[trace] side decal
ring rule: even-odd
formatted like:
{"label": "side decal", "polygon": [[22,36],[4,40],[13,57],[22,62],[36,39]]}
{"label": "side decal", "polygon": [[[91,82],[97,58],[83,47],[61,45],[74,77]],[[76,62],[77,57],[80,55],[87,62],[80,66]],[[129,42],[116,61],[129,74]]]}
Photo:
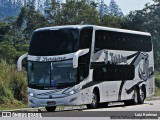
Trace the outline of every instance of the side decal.
{"label": "side decal", "polygon": [[[120,54],[116,54],[107,50],[101,50],[99,51],[98,51],[94,54],[93,61],[91,65],[91,69],[97,69],[102,66],[105,65],[120,65],[118,64],[125,65],[127,64],[134,65],[136,69],[138,66],[138,73],[137,73],[139,77],[142,81],[135,84],[138,85],[143,82],[147,81],[149,78],[153,76],[154,72],[154,68],[153,66],[149,67],[149,55],[146,53],[137,52],[133,54],[128,56],[124,56]],[[118,100],[121,100],[122,91],[125,84],[127,80],[123,80],[120,85],[118,96]],[[127,90],[127,94],[130,94],[134,89],[135,85],[134,85],[129,89]],[[127,61],[129,60],[132,59],[132,61],[128,63]],[[104,58],[104,62],[103,60]]]}
{"label": "side decal", "polygon": [[[135,66],[135,67],[139,65],[138,72],[139,77],[142,81],[139,82],[134,85],[129,89],[125,92],[127,92],[127,94],[129,94],[133,91],[135,86],[141,84],[143,82],[147,81],[149,77],[151,77],[154,73],[153,66],[149,67],[149,61],[148,59],[149,55],[145,53],[141,53],[139,52],[136,54],[134,55],[138,55],[133,59],[134,60],[130,63]],[[121,100],[121,92],[126,81],[122,81],[120,87],[118,96],[118,100]],[[138,64],[143,60],[143,64],[142,65]]]}
{"label": "side decal", "polygon": [[102,83],[102,81],[92,81],[82,86],[82,89],[85,89],[89,87],[93,86],[97,84]]}
{"label": "side decal", "polygon": [[[126,83],[126,80],[125,80],[121,82],[120,88],[119,87],[118,100],[121,100],[122,90],[125,83]],[[134,61],[136,61],[137,57],[139,56],[140,52],[138,52],[134,54],[129,56],[127,56],[127,60],[128,60],[134,57],[135,57],[131,63],[131,65]],[[136,57],[135,56],[136,56]]]}
{"label": "side decal", "polygon": [[126,93],[129,94],[134,91],[135,86],[140,84],[145,81],[141,81],[137,83],[130,88],[128,89],[126,89]]}

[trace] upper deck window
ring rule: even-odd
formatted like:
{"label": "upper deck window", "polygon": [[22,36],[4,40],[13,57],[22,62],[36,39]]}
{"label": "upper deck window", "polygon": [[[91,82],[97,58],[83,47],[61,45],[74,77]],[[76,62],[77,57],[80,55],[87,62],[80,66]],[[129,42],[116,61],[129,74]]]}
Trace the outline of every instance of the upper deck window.
{"label": "upper deck window", "polygon": [[71,53],[77,51],[78,47],[78,43],[79,31],[78,29],[68,28],[68,29],[50,30],[43,30],[34,32],[32,36],[30,45],[29,50],[29,54],[32,55],[42,56],[59,55]]}
{"label": "upper deck window", "polygon": [[151,36],[142,35],[127,33],[116,32],[112,31],[98,30],[97,30],[95,34],[95,49],[100,49],[98,50],[105,49],[118,50],[133,51],[137,51],[148,52],[152,51],[152,45]]}

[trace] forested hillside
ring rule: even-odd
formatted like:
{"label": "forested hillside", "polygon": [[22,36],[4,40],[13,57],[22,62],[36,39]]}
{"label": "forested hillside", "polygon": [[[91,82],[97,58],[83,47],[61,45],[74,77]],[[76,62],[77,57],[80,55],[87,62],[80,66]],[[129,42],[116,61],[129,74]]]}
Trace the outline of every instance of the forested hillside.
{"label": "forested hillside", "polygon": [[142,10],[130,12],[128,15],[124,15],[119,7],[114,0],[111,0],[110,5],[105,5],[104,0],[100,0],[100,2],[95,2],[88,0],[66,0],[66,2],[51,0],[0,0],[0,103],[4,108],[8,104],[22,105],[27,103],[27,94],[26,90],[27,82],[26,72],[25,70],[21,73],[17,72],[16,67],[16,62],[19,56],[27,52],[32,32],[37,28],[49,26],[63,25],[70,24],[68,25],[77,24],[88,24],[104,26],[111,27],[122,28],[147,32],[151,32],[154,46],[155,67],[156,71],[160,71],[160,8],[160,0],[154,0],[154,4],[146,4]]}

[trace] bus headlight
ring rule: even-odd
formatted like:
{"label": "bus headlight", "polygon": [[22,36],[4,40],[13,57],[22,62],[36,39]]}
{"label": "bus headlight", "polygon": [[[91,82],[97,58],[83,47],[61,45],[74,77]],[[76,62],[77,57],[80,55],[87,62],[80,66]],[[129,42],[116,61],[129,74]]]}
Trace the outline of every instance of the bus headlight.
{"label": "bus headlight", "polygon": [[81,90],[80,88],[76,89],[72,89],[71,91],[64,91],[64,93],[62,94],[71,95],[75,94]]}
{"label": "bus headlight", "polygon": [[34,93],[29,92],[28,95],[32,97],[36,96],[35,95]]}

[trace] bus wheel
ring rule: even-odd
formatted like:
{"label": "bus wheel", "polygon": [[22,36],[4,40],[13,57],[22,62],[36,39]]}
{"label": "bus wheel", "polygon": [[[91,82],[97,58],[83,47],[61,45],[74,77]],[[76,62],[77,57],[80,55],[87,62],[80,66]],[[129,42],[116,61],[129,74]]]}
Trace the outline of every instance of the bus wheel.
{"label": "bus wheel", "polygon": [[139,104],[143,104],[146,97],[145,87],[143,85],[139,90],[139,98],[138,102]]}
{"label": "bus wheel", "polygon": [[94,109],[98,107],[98,96],[95,90],[92,94],[92,100],[91,104],[87,104],[87,108],[90,109]]}
{"label": "bus wheel", "polygon": [[133,96],[132,102],[135,106],[136,105],[138,104],[139,96],[138,90],[136,86],[134,92],[134,98]]}
{"label": "bus wheel", "polygon": [[128,106],[129,105],[134,105],[138,104],[139,96],[138,98],[139,93],[138,95],[138,89],[135,87],[133,98],[134,99],[124,101],[124,104]]}
{"label": "bus wheel", "polygon": [[54,112],[56,108],[56,106],[47,106],[44,108],[48,111],[46,112]]}

